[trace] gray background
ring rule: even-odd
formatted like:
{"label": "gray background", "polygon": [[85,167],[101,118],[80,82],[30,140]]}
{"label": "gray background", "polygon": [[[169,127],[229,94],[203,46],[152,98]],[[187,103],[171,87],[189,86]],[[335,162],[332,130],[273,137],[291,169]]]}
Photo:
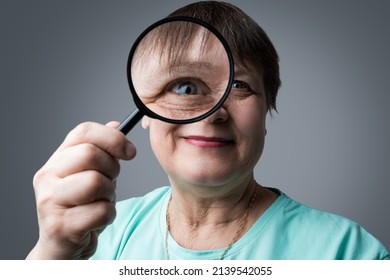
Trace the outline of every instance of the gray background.
{"label": "gray background", "polygon": [[[265,152],[256,169],[256,178],[264,185],[277,187],[293,198],[310,206],[342,215],[358,222],[390,248],[389,202],[390,130],[388,125],[390,100],[388,86],[390,76],[389,1],[231,1],[248,13],[268,32],[280,55],[283,86],[280,92],[278,103],[279,113],[269,120]],[[104,122],[123,119],[133,108],[125,74],[127,55],[133,41],[145,27],[177,8],[193,1],[10,1],[1,0],[0,5],[0,52],[1,132],[0,245],[0,259],[23,259],[33,245],[38,235],[32,180],[34,173],[43,165],[71,128],[83,121]],[[118,186],[119,199],[143,194],[157,186],[166,184],[167,180],[149,148],[148,132],[138,126],[128,135],[138,147],[138,156],[133,162],[123,164]]]}

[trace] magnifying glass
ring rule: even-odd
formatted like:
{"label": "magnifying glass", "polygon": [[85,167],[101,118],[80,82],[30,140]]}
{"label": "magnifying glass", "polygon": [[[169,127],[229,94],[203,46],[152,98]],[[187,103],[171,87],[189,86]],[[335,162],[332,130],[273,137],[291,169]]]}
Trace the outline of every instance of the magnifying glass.
{"label": "magnifying glass", "polygon": [[138,37],[131,49],[128,60],[127,69],[127,77],[134,102],[137,107],[117,128],[126,135],[144,115],[170,123],[179,124],[186,124],[199,121],[209,116],[219,109],[227,98],[233,83],[234,73],[233,57],[228,45],[222,35],[213,27],[209,24],[196,18],[179,16],[165,18],[151,25]]}

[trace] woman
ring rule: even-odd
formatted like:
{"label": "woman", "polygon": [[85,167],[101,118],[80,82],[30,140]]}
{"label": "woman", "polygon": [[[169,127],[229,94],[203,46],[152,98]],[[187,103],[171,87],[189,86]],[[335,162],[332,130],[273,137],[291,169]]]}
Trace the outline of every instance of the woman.
{"label": "woman", "polygon": [[105,126],[94,123],[81,124],[68,135],[63,143],[34,178],[40,230],[39,240],[29,255],[29,259],[160,259],[388,259],[388,252],[378,241],[358,225],[346,219],[306,207],[292,200],[278,190],[262,186],[255,181],[253,171],[262,154],[266,132],[265,122],[267,113],[276,108],[275,104],[277,92],[280,85],[277,53],[264,31],[242,11],[232,5],[218,2],[202,2],[189,5],[170,14],[192,16],[209,22],[223,34],[232,49],[235,61],[235,81],[229,98],[219,110],[202,121],[185,125],[170,124],[146,117],[142,121],[143,128],[149,128],[152,149],[168,176],[171,186],[159,188],[143,197],[131,199],[115,204],[115,179],[119,173],[119,160],[130,160],[136,155],[135,147],[115,127],[119,124],[112,122]]}

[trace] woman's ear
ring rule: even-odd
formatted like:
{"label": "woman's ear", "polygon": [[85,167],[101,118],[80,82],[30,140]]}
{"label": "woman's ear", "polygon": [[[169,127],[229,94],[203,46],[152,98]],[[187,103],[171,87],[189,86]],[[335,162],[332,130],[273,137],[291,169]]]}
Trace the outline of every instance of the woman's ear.
{"label": "woman's ear", "polygon": [[149,128],[150,122],[150,118],[148,116],[144,116],[142,119],[142,127],[145,129]]}

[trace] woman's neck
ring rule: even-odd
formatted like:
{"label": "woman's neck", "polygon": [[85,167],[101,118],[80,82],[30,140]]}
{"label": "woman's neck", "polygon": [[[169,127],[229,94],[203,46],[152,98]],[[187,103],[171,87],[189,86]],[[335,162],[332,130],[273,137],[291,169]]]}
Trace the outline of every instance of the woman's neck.
{"label": "woman's neck", "polygon": [[200,187],[198,186],[191,189],[187,186],[184,188],[179,188],[172,185],[172,199],[170,206],[173,213],[172,213],[180,224],[184,224],[190,226],[194,225],[219,224],[223,225],[240,218],[246,209],[251,195],[254,189],[258,184],[252,179],[243,182],[241,186],[230,186],[210,187],[214,189],[210,193],[205,196],[203,190],[199,191]]}
{"label": "woman's neck", "polygon": [[214,195],[205,196],[202,191],[202,196],[197,195],[197,191],[176,187],[173,183],[172,188],[172,196],[167,210],[168,226],[171,234],[178,244],[186,248],[196,250],[209,250],[223,248],[229,245],[233,239],[238,238],[245,234],[258,218],[269,206],[276,198],[267,189],[260,186],[252,176],[239,185],[214,188],[212,192]]}

